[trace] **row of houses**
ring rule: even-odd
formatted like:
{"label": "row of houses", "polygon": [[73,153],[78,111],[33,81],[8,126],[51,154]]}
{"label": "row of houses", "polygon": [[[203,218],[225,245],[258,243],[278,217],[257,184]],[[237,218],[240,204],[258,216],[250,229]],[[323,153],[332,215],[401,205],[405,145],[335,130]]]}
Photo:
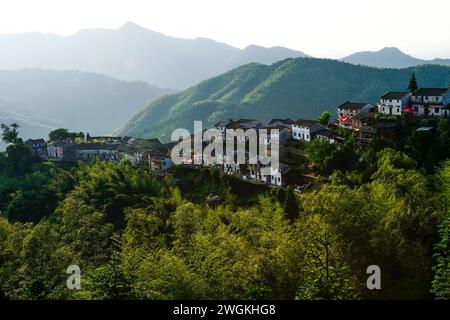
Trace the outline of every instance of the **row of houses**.
{"label": "row of houses", "polygon": [[[310,142],[315,139],[325,140],[330,143],[341,143],[345,140],[333,131],[333,124],[359,133],[357,137],[359,142],[368,142],[375,131],[389,133],[395,132],[398,128],[399,124],[394,121],[374,121],[376,113],[380,114],[398,116],[404,114],[409,114],[416,117],[448,118],[450,109],[450,89],[440,88],[421,88],[411,93],[405,92],[389,92],[382,96],[376,106],[369,103],[351,102],[347,101],[337,107],[338,118],[326,125],[310,119],[273,119],[266,125],[254,119],[227,120],[218,122],[215,126],[226,142],[226,134],[228,129],[245,131],[249,129],[266,129],[268,134],[257,136],[259,144],[266,146],[270,151],[272,143],[276,143],[280,146],[279,156],[280,163],[277,169],[262,165],[258,160],[256,164],[250,164],[248,150],[236,150],[233,159],[240,155],[245,157],[247,165],[230,163],[227,159],[221,159],[220,164],[203,162],[202,166],[214,166],[226,173],[236,175],[245,180],[272,185],[302,185],[302,175],[294,168],[285,163],[283,148],[291,141]],[[26,140],[36,155],[51,161],[89,161],[95,158],[106,161],[119,161],[125,158],[129,159],[133,165],[148,165],[153,171],[166,171],[173,165],[170,155],[171,149],[174,144],[163,144],[157,139],[145,139],[126,137],[89,137],[83,142],[76,142],[72,139],[46,142],[42,139]],[[204,155],[193,152],[185,164],[190,165],[197,163],[195,159]],[[278,135],[271,134],[277,129]]]}
{"label": "row of houses", "polygon": [[[364,103],[346,102],[338,107],[338,119],[341,126],[352,128],[358,128],[358,126],[364,118],[370,117],[377,112],[384,115],[400,116],[406,114],[416,117],[425,118],[450,118],[450,88],[421,88],[411,92],[389,92],[380,97],[379,101],[376,106],[368,103]],[[351,123],[355,120],[355,124]]]}
{"label": "row of houses", "polygon": [[388,116],[395,116],[408,115],[415,118],[432,119],[450,119],[450,88],[421,88],[412,92],[389,92],[380,97],[379,102],[375,105],[368,103],[352,102],[348,101],[338,106],[337,111],[338,114],[337,121],[338,126],[358,132],[361,139],[370,135],[375,128],[390,131],[394,130],[398,123],[380,120],[374,121],[377,114]]}
{"label": "row of houses", "polygon": [[[226,131],[230,129],[236,130],[239,129],[245,131],[249,129],[253,129],[258,133],[260,129],[266,129],[267,135],[257,135],[258,143],[266,147],[270,154],[272,144],[276,143],[279,147],[279,164],[277,168],[269,165],[264,165],[259,161],[250,161],[250,156],[247,150],[237,150],[233,155],[234,160],[240,155],[246,159],[246,164],[241,164],[233,163],[227,159],[221,159],[220,164],[214,163],[205,163],[202,165],[213,166],[228,174],[239,176],[242,180],[276,186],[291,185],[299,187],[308,183],[303,175],[295,168],[289,165],[284,162],[286,153],[284,150],[290,141],[295,140],[308,142],[314,139],[324,139],[331,143],[344,140],[339,137],[331,130],[314,120],[300,119],[296,120],[288,119],[273,119],[266,125],[254,119],[242,119],[236,120],[230,119],[226,121],[220,121],[214,126],[222,135],[223,140],[227,141]],[[191,163],[194,163],[195,157],[201,155],[195,155]],[[277,129],[277,135],[272,134]]]}
{"label": "row of houses", "polygon": [[34,154],[45,160],[59,162],[71,162],[82,161],[89,162],[96,158],[105,161],[111,161],[118,162],[126,158],[134,165],[148,165],[152,170],[159,171],[163,171],[168,169],[173,165],[170,156],[170,145],[164,145],[157,139],[137,139],[129,137],[95,137],[83,142],[78,142],[71,138],[55,141],[49,141],[47,142],[43,139],[29,139],[24,142],[30,146]]}
{"label": "row of houses", "polygon": [[427,117],[448,118],[450,115],[450,88],[421,88],[411,93],[407,92],[389,92],[380,98],[378,106],[378,112],[388,115],[400,115],[405,113],[420,117]]}
{"label": "row of houses", "polygon": [[[315,139],[319,139],[338,144],[342,143],[345,139],[336,134],[332,128],[334,123],[340,127],[357,132],[357,142],[361,145],[366,145],[377,131],[382,136],[394,136],[399,133],[400,125],[397,121],[375,120],[375,114],[398,116],[408,114],[414,117],[427,118],[450,118],[450,88],[421,88],[411,93],[405,92],[389,92],[382,96],[377,104],[354,102],[347,101],[337,107],[337,121],[333,121],[326,125],[321,124],[317,121],[308,119],[272,119],[266,126],[254,119],[245,119],[222,121],[216,124],[215,128],[219,130],[225,138],[226,129],[267,129],[268,133],[273,129],[277,129],[279,133],[277,140],[281,148],[290,140],[309,142]],[[291,166],[283,163],[283,152],[280,152],[280,167],[275,170],[270,169],[270,174],[262,174],[260,164],[246,166],[229,164],[222,165],[224,172],[239,175],[245,180],[252,180],[275,185],[295,184],[301,177]],[[264,141],[259,142],[270,146],[272,135],[262,137]]]}

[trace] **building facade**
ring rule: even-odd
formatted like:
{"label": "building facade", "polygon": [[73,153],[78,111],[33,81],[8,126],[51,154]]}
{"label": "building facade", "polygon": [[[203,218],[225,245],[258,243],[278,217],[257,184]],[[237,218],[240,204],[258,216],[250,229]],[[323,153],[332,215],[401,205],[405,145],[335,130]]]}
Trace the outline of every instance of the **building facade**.
{"label": "building facade", "polygon": [[411,97],[411,106],[412,112],[415,116],[422,117],[449,118],[450,114],[450,88],[421,88],[415,91],[414,91]]}
{"label": "building facade", "polygon": [[411,98],[411,93],[407,92],[388,92],[380,98],[378,105],[378,112],[382,114],[400,116],[404,110],[408,108],[410,104]]}
{"label": "building facade", "polygon": [[325,127],[317,122],[313,120],[299,119],[292,124],[292,138],[296,140],[306,141],[308,142],[312,140],[313,138],[313,134],[321,130],[325,129]]}

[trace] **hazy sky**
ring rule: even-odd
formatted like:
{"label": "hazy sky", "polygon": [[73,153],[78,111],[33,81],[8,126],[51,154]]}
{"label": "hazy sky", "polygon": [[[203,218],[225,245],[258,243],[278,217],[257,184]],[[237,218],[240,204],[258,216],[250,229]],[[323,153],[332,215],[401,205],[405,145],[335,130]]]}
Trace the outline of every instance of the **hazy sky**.
{"label": "hazy sky", "polygon": [[377,50],[387,46],[395,46],[410,54],[421,58],[450,57],[450,0],[444,0],[244,0],[0,0],[0,33],[12,33],[33,31],[50,32],[68,36],[82,28],[117,28],[127,21],[132,21],[145,27],[168,35],[185,38],[206,37],[240,47],[244,47],[249,44],[268,46],[280,45],[299,50],[318,57],[340,57],[360,50]]}

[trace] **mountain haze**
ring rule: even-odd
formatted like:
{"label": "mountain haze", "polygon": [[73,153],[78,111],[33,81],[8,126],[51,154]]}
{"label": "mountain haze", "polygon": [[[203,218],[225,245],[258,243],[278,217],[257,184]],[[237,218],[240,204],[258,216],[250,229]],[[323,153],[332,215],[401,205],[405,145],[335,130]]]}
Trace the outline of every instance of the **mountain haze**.
{"label": "mountain haze", "polygon": [[12,70],[35,67],[59,70],[77,70],[100,73],[128,81],[142,80],[162,87],[175,89],[186,88],[203,80],[220,74],[240,65],[252,62],[256,62],[269,64],[290,57],[306,56],[304,53],[280,47],[270,48],[251,46],[243,50],[205,38],[185,39],[171,37],[143,28],[136,24],[129,22],[116,30],[104,29],[90,29],[82,30],[73,35],[65,37],[53,34],[31,33],[0,35],[0,70]]}
{"label": "mountain haze", "polygon": [[426,60],[415,58],[409,55],[404,53],[397,48],[393,47],[386,47],[378,51],[368,51],[358,52],[348,56],[341,59],[341,61],[347,62],[355,64],[371,66],[375,67],[394,68],[406,68],[419,65],[425,64],[450,65],[450,59],[440,59]]}
{"label": "mountain haze", "polygon": [[396,91],[405,90],[412,73],[415,72],[420,86],[433,87],[447,86],[450,81],[450,67],[427,65],[404,69],[380,69],[355,65],[334,60],[305,58],[296,58],[282,61],[269,66],[254,63],[242,66],[224,74],[202,82],[182,92],[160,98],[139,112],[126,123],[117,133],[139,137],[154,137],[169,141],[171,132],[176,128],[186,128],[192,131],[193,120],[204,120],[204,127],[211,126],[218,121],[230,118],[254,118],[261,121],[267,121],[273,118],[315,118],[326,109],[334,113],[338,105],[349,100],[375,103],[380,96],[389,90]]}
{"label": "mountain haze", "polygon": [[93,134],[109,134],[127,119],[145,105],[164,94],[173,93],[173,91],[152,86],[144,82],[126,82],[102,75],[93,73],[85,73],[77,71],[59,71],[36,69],[24,69],[19,71],[0,71],[0,122],[5,123],[17,122],[22,126],[21,133],[24,138],[33,137],[45,137],[50,130],[59,127],[63,127],[78,131],[88,131]]}

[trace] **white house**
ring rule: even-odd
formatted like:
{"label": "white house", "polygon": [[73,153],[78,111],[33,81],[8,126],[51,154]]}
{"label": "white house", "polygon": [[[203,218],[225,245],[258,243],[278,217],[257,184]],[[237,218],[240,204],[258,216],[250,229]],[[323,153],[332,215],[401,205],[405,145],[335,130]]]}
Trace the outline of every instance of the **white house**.
{"label": "white house", "polygon": [[411,112],[416,116],[423,117],[427,117],[448,118],[450,115],[450,88],[421,88],[413,92],[411,99]]}
{"label": "white house", "polygon": [[152,155],[148,154],[148,158],[149,164],[151,170],[156,172],[165,171],[171,168],[173,164],[173,163],[170,157],[166,155],[162,154]]}
{"label": "white house", "polygon": [[326,128],[324,129],[319,131],[315,133],[315,138],[318,139],[327,141],[327,142],[332,144],[337,142],[341,142],[342,143],[345,139],[336,135],[333,131]]}
{"label": "white house", "polygon": [[402,110],[408,108],[410,103],[411,97],[411,93],[407,92],[388,92],[380,98],[378,105],[378,112],[382,114],[389,115],[394,115],[398,116],[402,114]]}
{"label": "white house", "polygon": [[[259,144],[266,145],[264,146],[269,146],[273,143],[275,144],[282,145],[286,143],[288,141],[292,134],[291,133],[291,129],[283,126],[278,126],[280,127],[268,127],[262,128],[267,130],[267,135],[263,136],[265,135],[258,134]],[[278,130],[278,134],[275,134],[277,133],[273,130]]]}
{"label": "white house", "polygon": [[325,129],[325,127],[317,122],[313,120],[299,119],[292,124],[292,138],[296,140],[308,141],[308,142],[312,140],[312,136],[314,133],[319,131]]}
{"label": "white house", "polygon": [[76,144],[75,159],[77,160],[90,161],[97,157],[101,160],[110,161],[117,161],[119,153],[114,145],[110,144],[90,143],[84,143],[82,144]]}

